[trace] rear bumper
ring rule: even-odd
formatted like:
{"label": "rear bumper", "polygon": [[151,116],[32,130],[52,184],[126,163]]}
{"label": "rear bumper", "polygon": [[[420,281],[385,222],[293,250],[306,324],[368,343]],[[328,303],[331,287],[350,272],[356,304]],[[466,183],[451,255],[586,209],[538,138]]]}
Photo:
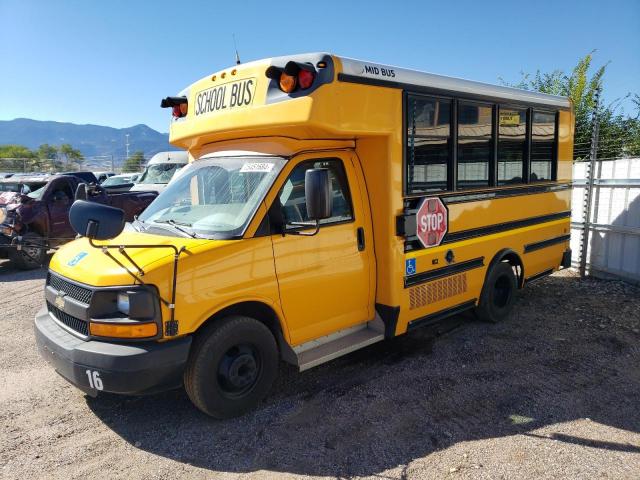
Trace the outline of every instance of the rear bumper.
{"label": "rear bumper", "polygon": [[[132,343],[127,344],[95,341],[85,341],[73,335],[59,325],[44,308],[35,316],[35,335],[39,352],[55,369],[64,378],[83,391],[94,396],[100,391],[94,387],[96,383],[102,385],[102,391],[121,394],[137,395],[151,393],[176,388],[182,385],[182,377],[191,344],[191,337],[184,337],[162,343],[154,342]],[[91,380],[96,374],[102,382]]]}

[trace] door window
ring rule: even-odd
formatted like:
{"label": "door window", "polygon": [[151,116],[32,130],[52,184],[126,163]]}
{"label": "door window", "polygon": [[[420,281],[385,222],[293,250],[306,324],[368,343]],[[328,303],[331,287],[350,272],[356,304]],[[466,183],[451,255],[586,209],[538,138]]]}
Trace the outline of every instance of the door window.
{"label": "door window", "polygon": [[296,166],[285,182],[279,194],[285,224],[287,229],[300,228],[290,224],[294,222],[306,222],[311,220],[307,217],[305,190],[305,174],[307,170],[315,168],[325,168],[329,169],[329,175],[333,197],[331,217],[319,221],[321,225],[349,221],[353,220],[353,216],[350,196],[346,174],[342,162],[338,159],[306,161]]}
{"label": "door window", "polygon": [[50,197],[50,201],[57,202],[62,202],[66,203],[70,201],[74,196],[70,185],[65,181],[64,181],[57,184],[54,189]]}

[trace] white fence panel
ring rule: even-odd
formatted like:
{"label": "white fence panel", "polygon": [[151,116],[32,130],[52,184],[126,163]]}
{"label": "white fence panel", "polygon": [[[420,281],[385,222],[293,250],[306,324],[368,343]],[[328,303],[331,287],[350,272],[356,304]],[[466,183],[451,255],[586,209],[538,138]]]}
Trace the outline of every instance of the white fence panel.
{"label": "white fence panel", "polygon": [[[588,272],[595,275],[601,274],[612,275],[634,282],[640,282],[640,158],[599,161],[595,165],[590,224],[586,251]],[[579,262],[580,242],[580,232],[584,225],[584,198],[586,179],[586,163],[574,163],[574,187],[572,199],[572,232],[571,247],[574,253],[574,262]]]}

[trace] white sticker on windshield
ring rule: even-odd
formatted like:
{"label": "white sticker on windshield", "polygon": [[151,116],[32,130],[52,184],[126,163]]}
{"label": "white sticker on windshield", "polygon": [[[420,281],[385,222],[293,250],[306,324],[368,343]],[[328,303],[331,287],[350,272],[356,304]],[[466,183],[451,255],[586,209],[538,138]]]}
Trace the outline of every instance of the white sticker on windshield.
{"label": "white sticker on windshield", "polygon": [[247,163],[242,166],[240,170],[241,173],[250,172],[269,172],[273,169],[274,165],[273,163],[261,163],[255,162],[257,163]]}

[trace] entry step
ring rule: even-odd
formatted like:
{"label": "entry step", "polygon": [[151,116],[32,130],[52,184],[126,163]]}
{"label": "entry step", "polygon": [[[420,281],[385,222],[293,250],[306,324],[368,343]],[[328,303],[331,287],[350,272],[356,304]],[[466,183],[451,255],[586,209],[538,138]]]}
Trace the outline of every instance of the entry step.
{"label": "entry step", "polygon": [[359,349],[380,341],[384,339],[383,329],[380,328],[376,321],[373,321],[363,325],[352,327],[322,338],[311,341],[294,348],[297,357],[299,370],[303,371],[347,354]]}

